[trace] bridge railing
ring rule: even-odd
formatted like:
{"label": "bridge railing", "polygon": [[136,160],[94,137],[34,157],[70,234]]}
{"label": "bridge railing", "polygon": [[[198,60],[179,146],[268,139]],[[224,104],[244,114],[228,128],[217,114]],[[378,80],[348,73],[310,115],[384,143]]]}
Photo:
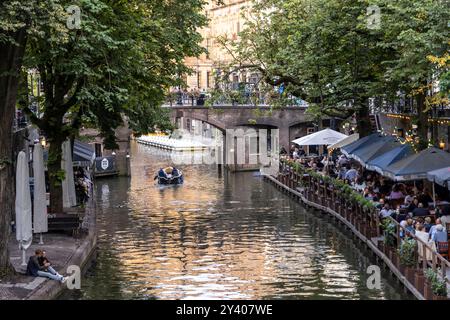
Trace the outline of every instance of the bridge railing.
{"label": "bridge railing", "polygon": [[[240,108],[238,107],[247,108],[273,108],[273,105],[265,104],[256,104],[258,105],[250,104],[217,104],[211,105],[183,104],[166,103],[161,106],[164,108],[202,108],[200,107],[207,108]],[[286,105],[282,107],[285,108],[291,108],[306,109],[307,107],[308,106],[298,105]]]}
{"label": "bridge railing", "polygon": [[[180,94],[174,98],[173,95],[165,102],[164,106],[170,107],[177,106],[182,106],[189,107],[210,105],[215,106],[221,106],[225,105],[232,106],[270,106],[275,104],[277,102],[272,99],[263,96],[259,97],[243,96],[238,99],[234,100],[227,97],[219,98],[214,98],[214,101],[211,101],[211,97],[204,93],[195,96],[187,94]],[[292,97],[293,98],[284,99],[282,103],[285,106],[292,106],[307,107],[307,103],[305,101]]]}

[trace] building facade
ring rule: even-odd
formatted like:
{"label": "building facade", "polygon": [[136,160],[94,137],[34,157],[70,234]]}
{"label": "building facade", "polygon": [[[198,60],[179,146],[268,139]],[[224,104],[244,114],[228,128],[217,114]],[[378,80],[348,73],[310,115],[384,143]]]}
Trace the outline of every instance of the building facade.
{"label": "building facade", "polygon": [[[189,91],[196,90],[201,92],[205,92],[214,87],[214,80],[217,72],[228,65],[232,62],[232,57],[221,45],[218,40],[219,37],[225,37],[229,39],[237,40],[239,33],[245,25],[245,15],[253,0],[224,0],[222,5],[217,5],[214,1],[210,1],[205,9],[209,21],[209,25],[199,31],[203,37],[203,41],[202,45],[208,53],[202,54],[199,58],[191,57],[186,58],[185,63],[193,70],[192,74],[184,76]],[[237,83],[239,80],[239,75],[235,74],[229,79]]]}

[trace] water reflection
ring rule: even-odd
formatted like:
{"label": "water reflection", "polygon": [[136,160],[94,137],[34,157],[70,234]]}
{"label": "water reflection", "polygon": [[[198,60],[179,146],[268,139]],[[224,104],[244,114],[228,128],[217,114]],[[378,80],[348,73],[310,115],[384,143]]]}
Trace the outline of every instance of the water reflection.
{"label": "water reflection", "polygon": [[170,159],[166,153],[140,145],[133,145],[132,179],[122,178],[97,181],[99,211],[98,219],[99,243],[98,259],[83,281],[81,292],[70,292],[65,298],[90,299],[268,299],[408,299],[391,279],[383,278],[381,290],[367,290],[365,268],[374,262],[368,258],[369,254],[356,246],[348,233],[334,226],[327,216],[306,212],[304,208],[252,173],[226,174],[220,179],[215,167],[198,165],[182,167],[185,177],[185,185],[177,187],[157,187],[153,179],[154,173],[160,167],[166,166]]}

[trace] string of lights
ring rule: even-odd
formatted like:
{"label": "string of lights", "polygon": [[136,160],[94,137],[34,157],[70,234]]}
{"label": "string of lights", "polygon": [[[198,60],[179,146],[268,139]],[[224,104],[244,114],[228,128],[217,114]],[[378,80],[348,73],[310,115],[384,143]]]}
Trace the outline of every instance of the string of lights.
{"label": "string of lights", "polygon": [[[446,118],[430,118],[429,117],[428,122],[435,123],[441,125],[450,125],[450,119]],[[411,116],[400,114],[389,114],[391,113],[385,115],[389,118],[392,118],[406,120],[411,120],[412,118]]]}

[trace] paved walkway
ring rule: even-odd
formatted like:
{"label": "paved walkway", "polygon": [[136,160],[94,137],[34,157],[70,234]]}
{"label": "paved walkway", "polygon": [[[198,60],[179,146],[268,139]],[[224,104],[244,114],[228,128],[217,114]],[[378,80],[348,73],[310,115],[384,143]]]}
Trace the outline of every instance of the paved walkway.
{"label": "paved walkway", "polygon": [[[29,297],[42,286],[46,281],[54,281],[39,277],[31,277],[25,275],[26,267],[21,266],[22,260],[22,255],[17,242],[13,237],[9,243],[10,259],[17,273],[18,274],[7,280],[0,280],[0,300],[13,299],[25,299]],[[39,245],[39,236],[34,237],[33,243],[26,252],[27,260],[32,255],[34,255],[34,251],[39,248],[45,250],[49,259],[53,266],[59,273],[64,274],[66,270],[64,269],[71,258],[80,246],[84,238],[76,239],[67,235],[59,234],[44,234],[44,245]]]}

